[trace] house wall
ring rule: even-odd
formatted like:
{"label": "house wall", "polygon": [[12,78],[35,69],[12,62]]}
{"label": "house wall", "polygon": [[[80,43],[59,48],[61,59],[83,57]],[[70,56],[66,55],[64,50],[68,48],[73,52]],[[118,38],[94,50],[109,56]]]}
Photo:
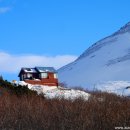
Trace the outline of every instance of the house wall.
{"label": "house wall", "polygon": [[54,79],[54,73],[48,73],[48,78],[50,79]]}
{"label": "house wall", "polygon": [[36,80],[25,80],[25,82],[30,84],[37,85],[35,84],[41,85],[54,86],[58,86],[58,79],[43,79],[38,81]]}
{"label": "house wall", "polygon": [[[33,75],[31,76],[36,79],[39,79],[39,74],[35,73],[29,73]],[[22,77],[21,79],[22,75],[26,75],[27,77],[27,73],[23,72],[20,74],[20,81],[22,81]]]}
{"label": "house wall", "polygon": [[[24,79],[25,82],[31,84],[36,85],[37,84],[41,85],[54,86],[58,86],[58,80],[59,79],[55,78],[54,73],[48,72],[48,77],[46,78],[40,78],[40,77],[39,73],[32,73],[32,77],[33,77],[32,79],[28,79]],[[28,74],[24,72],[23,71],[20,75],[20,76],[24,74]],[[38,79],[40,80],[34,80],[36,79]],[[21,78],[20,79],[21,81]],[[34,78],[36,78],[34,79],[33,79]]]}

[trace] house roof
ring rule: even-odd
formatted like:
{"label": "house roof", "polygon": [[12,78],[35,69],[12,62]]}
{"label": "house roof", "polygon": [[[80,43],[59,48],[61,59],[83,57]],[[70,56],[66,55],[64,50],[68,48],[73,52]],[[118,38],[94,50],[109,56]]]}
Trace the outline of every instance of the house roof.
{"label": "house roof", "polygon": [[21,69],[25,72],[33,73],[37,73],[38,72],[34,69],[36,68],[23,68]]}
{"label": "house roof", "polygon": [[48,72],[57,73],[57,71],[52,67],[42,67],[28,68],[23,68],[25,67],[21,68],[21,70],[18,76],[20,76],[21,72],[24,71],[26,73],[37,73]]}
{"label": "house roof", "polygon": [[37,73],[37,72],[35,68],[23,68],[25,67],[21,68],[21,69],[18,76],[18,78],[23,70],[25,73]]}
{"label": "house roof", "polygon": [[52,67],[35,67],[36,69],[39,73],[44,72],[51,72],[56,73],[56,70]]}

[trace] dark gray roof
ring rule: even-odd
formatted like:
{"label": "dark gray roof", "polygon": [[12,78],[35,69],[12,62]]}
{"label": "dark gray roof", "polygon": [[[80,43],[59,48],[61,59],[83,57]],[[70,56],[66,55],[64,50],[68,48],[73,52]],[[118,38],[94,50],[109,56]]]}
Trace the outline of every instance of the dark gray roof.
{"label": "dark gray roof", "polygon": [[36,73],[37,71],[36,72],[35,68],[23,68],[21,69],[25,72]]}
{"label": "dark gray roof", "polygon": [[41,73],[42,72],[51,72],[56,73],[57,71],[52,67],[35,67],[37,71]]}
{"label": "dark gray roof", "polygon": [[22,71],[22,70],[27,73],[37,73],[48,72],[57,73],[57,71],[52,67],[40,67],[30,68],[26,68],[25,67],[21,68],[21,71],[20,71],[18,76],[20,77],[20,75]]}
{"label": "dark gray roof", "polygon": [[19,73],[18,77],[20,77],[21,72],[24,71],[26,73],[37,73],[37,70],[34,68],[28,68],[22,67]]}

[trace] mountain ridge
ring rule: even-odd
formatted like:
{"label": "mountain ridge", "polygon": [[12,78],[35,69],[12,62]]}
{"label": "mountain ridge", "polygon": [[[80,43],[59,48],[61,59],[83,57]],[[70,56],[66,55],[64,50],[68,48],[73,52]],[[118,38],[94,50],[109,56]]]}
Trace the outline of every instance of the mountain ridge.
{"label": "mountain ridge", "polygon": [[81,54],[78,58],[78,59],[82,57],[84,53],[93,47],[97,45],[98,45],[98,43],[102,42],[108,38],[113,37],[122,33],[124,33],[128,31],[130,32],[130,22],[129,22],[126,24],[117,31],[110,35],[100,40],[99,40],[93,44],[88,48],[84,51],[85,52]]}

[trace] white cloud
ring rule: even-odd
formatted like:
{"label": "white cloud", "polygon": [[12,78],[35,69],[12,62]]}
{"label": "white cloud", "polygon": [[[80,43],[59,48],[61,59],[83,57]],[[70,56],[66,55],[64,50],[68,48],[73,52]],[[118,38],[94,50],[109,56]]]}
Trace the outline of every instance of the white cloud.
{"label": "white cloud", "polygon": [[44,66],[52,66],[56,68],[57,69],[73,61],[77,58],[77,56],[69,55],[60,55],[52,57],[50,56],[46,56],[42,55],[44,56],[36,55],[12,55],[4,52],[0,52],[0,72],[3,73],[1,72],[8,73],[18,73],[18,72],[21,68],[22,67],[27,67]]}
{"label": "white cloud", "polygon": [[5,13],[11,10],[11,8],[9,7],[0,7],[0,13]]}

